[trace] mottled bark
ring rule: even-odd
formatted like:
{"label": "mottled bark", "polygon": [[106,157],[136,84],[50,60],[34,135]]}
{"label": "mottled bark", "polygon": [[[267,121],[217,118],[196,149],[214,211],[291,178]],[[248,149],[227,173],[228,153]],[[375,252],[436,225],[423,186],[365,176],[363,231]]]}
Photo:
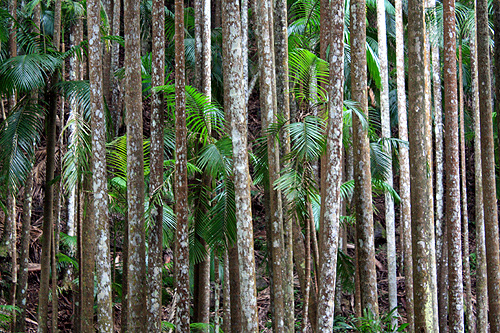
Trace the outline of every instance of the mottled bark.
{"label": "mottled bark", "polygon": [[307,205],[309,217],[305,222],[305,231],[304,229],[305,237],[305,254],[304,258],[305,264],[305,283],[303,303],[303,320],[301,330],[305,333],[307,332],[308,324],[308,316],[310,299],[311,283],[311,240],[310,242],[311,234],[311,222],[314,218],[312,212],[311,202],[308,202]]}
{"label": "mottled bark", "polygon": [[223,332],[231,332],[231,296],[230,269],[229,254],[229,250],[226,249],[224,255],[224,264],[223,287],[223,316],[222,321],[223,319],[222,328]]}
{"label": "mottled bark", "polygon": [[[431,43],[430,45],[431,33],[430,28],[426,26],[424,38],[425,40],[424,44],[425,46],[424,66],[425,88],[424,92],[425,100],[425,110],[426,114],[425,123],[426,134],[425,137],[427,153],[428,177],[428,187],[430,190],[431,195],[429,197],[429,221],[430,225],[434,226],[434,206],[433,185],[434,171],[433,167],[434,162],[433,157],[434,153],[433,149],[432,130],[432,106],[431,83]],[[429,241],[430,247],[430,263],[431,285],[431,289],[433,313],[434,318],[433,322],[434,326],[433,331],[439,331],[438,316],[439,318],[438,309],[437,274],[435,235],[435,227],[430,227],[430,237]],[[430,7],[431,0],[427,0],[424,4],[424,11]]]}
{"label": "mottled bark", "polygon": [[477,42],[478,64],[481,64],[478,71],[480,107],[481,141],[483,184],[484,214],[485,221],[486,251],[488,286],[489,314],[490,328],[492,332],[500,332],[500,283],[500,272],[498,216],[496,192],[494,147],[493,136],[490,61],[488,14],[488,5],[486,0],[478,0],[476,12],[477,20]]}
{"label": "mottled bark", "polygon": [[108,203],[106,163],[106,129],[102,79],[102,46],[100,32],[100,2],[96,0],[87,0],[87,20],[89,47],[89,68],[91,105],[92,155],[93,207],[93,218],[96,236],[97,310],[99,332],[113,332],[112,292],[111,287],[110,241]]}
{"label": "mottled bark", "polygon": [[410,163],[411,209],[412,233],[414,304],[415,332],[434,332],[434,322],[431,273],[431,230],[433,226],[430,219],[429,204],[429,198],[432,194],[428,186],[428,174],[426,140],[426,127],[425,97],[424,56],[425,58],[423,0],[409,0],[408,5],[408,89],[409,123]]}
{"label": "mottled bark", "polygon": [[[383,138],[391,138],[390,110],[389,107],[389,75],[387,49],[387,41],[385,4],[384,0],[377,0],[377,17],[378,49],[380,65],[381,86],[380,97],[380,106],[382,133]],[[391,193],[385,193],[385,216],[387,244],[388,278],[389,310],[395,309],[397,305],[396,252],[395,218],[394,203]],[[391,160],[386,181],[388,185],[393,186],[392,160]],[[391,322],[393,327],[397,326],[397,311],[396,309]],[[389,156],[393,156],[390,150],[390,145],[386,143],[385,148]]]}
{"label": "mottled bark", "polygon": [[475,215],[476,237],[476,304],[477,313],[476,318],[477,328],[477,332],[484,333],[488,332],[488,301],[487,278],[486,256],[485,237],[484,212],[482,174],[481,158],[482,159],[481,144],[480,115],[478,81],[477,46],[475,33],[470,40],[470,44],[472,83],[473,109],[474,131],[474,159],[475,191]]}
{"label": "mottled bark", "polygon": [[[274,4],[274,23],[275,57],[277,108],[288,125],[290,122],[289,83],[288,48],[288,39],[287,2],[284,0],[277,0]],[[292,219],[288,212],[290,204],[286,199],[286,195],[282,195],[284,240],[283,249],[283,274],[284,314],[285,332],[294,332],[294,309],[293,276],[293,244]],[[288,128],[284,128],[280,134],[281,148],[280,161],[282,165],[284,157],[290,153],[290,134]]]}
{"label": "mottled bark", "polygon": [[[279,154],[278,143],[274,135],[267,135],[267,143],[269,178],[269,223],[271,251],[271,261],[272,277],[271,282],[272,298],[273,328],[275,332],[284,332],[284,327],[283,267],[282,263],[283,253],[283,221],[281,191],[275,190],[273,185],[279,176]],[[272,41],[273,37],[272,24],[272,20],[270,16],[270,12],[271,0],[256,0],[257,27],[257,42],[259,53],[260,85],[260,102],[262,113],[262,129],[263,133],[267,133],[271,124],[276,123],[277,106],[276,103],[276,86],[274,74],[275,69],[274,64],[274,55]]]}
{"label": "mottled bark", "polygon": [[188,332],[190,323],[190,300],[189,273],[189,245],[188,214],[187,151],[186,105],[185,86],[185,65],[184,42],[184,5],[183,0],[175,0],[175,95],[176,106],[175,127],[176,131],[175,192],[176,203],[175,208],[177,219],[175,247],[175,278],[176,290],[181,301],[176,310],[176,319],[175,323],[177,332]]}
{"label": "mottled bark", "polygon": [[[358,264],[359,268],[359,274],[363,277],[360,281],[361,285],[361,309],[368,309],[378,316],[378,304],[375,257],[373,214],[371,184],[370,157],[370,151],[367,128],[363,128],[361,122],[357,117],[353,117],[353,137],[355,197],[356,197],[356,221],[357,235],[356,246],[359,252]],[[366,0],[353,0],[351,4],[351,89],[352,99],[358,103],[358,109],[368,117],[367,82],[366,43]]]}
{"label": "mottled bark", "polygon": [[[112,55],[110,46],[104,43],[102,46],[102,93],[107,104],[111,104],[112,95],[111,82],[111,78],[112,74],[111,69],[111,55]],[[102,0],[102,8],[105,12],[107,16],[108,20],[109,28],[108,34],[111,34],[114,20],[112,0]],[[110,41],[106,43],[111,43]],[[117,19],[119,20],[119,16]]]}
{"label": "mottled bark", "polygon": [[[195,18],[195,57],[196,61],[195,72],[195,86],[206,96],[211,99],[211,42],[210,1],[206,0],[197,0],[194,2]],[[196,264],[194,270],[194,296],[193,300],[194,306],[194,318],[195,322],[208,324],[210,320],[210,249],[204,240],[199,237],[200,242],[202,243],[208,255],[201,262]],[[204,187],[203,191],[208,192],[211,185],[211,177],[205,173],[199,178]],[[210,116],[208,113],[207,130],[211,135],[211,129]],[[196,209],[201,209],[204,215],[207,207],[203,204]]]}
{"label": "mottled bark", "polygon": [[215,301],[214,308],[214,330],[215,332],[219,332],[220,328],[220,316],[219,312],[220,308],[220,290],[221,292],[220,286],[221,282],[220,277],[220,269],[219,258],[216,254],[214,257],[214,285],[215,283],[214,290],[214,303]]}
{"label": "mottled bark", "polygon": [[444,38],[444,48],[443,52],[444,62],[445,122],[445,157],[446,179],[446,221],[448,238],[449,278],[449,332],[464,332],[463,285],[461,231],[460,174],[458,112],[457,83],[456,52],[455,11],[454,0],[445,0],[443,4]]}
{"label": "mottled bark", "polygon": [[[293,218],[292,222],[293,230],[293,253],[295,265],[297,272],[300,287],[303,295],[305,295],[306,286],[307,278],[306,268],[307,266],[305,258],[307,257],[306,252],[304,236],[298,221],[296,218]],[[308,320],[311,325],[312,331],[316,333],[317,319],[317,300],[316,295],[314,292],[310,294],[309,301],[309,310],[308,312],[309,320]]]}
{"label": "mottled bark", "polygon": [[[151,117],[150,180],[149,188],[150,198],[155,200],[150,203],[155,205],[152,212],[153,220],[153,224],[150,228],[148,254],[148,332],[157,332],[161,331],[162,308],[162,298],[163,234],[163,207],[161,199],[158,192],[163,183],[163,159],[164,154],[163,143],[163,131],[164,113],[163,106],[164,100],[161,92],[153,92],[151,104],[152,108]],[[152,39],[152,87],[155,87],[164,85],[165,79],[164,69],[165,65],[165,33],[164,29],[165,13],[163,0],[155,0],[153,3],[152,14],[153,18]]]}
{"label": "mottled bark", "polygon": [[139,1],[126,0],[124,3],[125,23],[125,99],[127,131],[127,179],[128,223],[128,263],[127,267],[128,291],[127,297],[128,303],[128,316],[127,320],[129,332],[146,332],[147,305],[146,288],[145,235],[144,206],[144,177],[143,144],[142,97],[141,88],[140,30],[139,21]]}
{"label": "mottled bark", "polygon": [[[400,209],[400,219],[402,227],[402,232],[400,237],[403,249],[403,268],[405,280],[405,294],[408,329],[410,332],[414,332],[414,313],[413,290],[413,273],[411,227],[411,209],[410,186],[410,175],[409,150],[406,145],[400,145],[399,150],[400,180],[400,196],[401,200]],[[398,119],[398,126],[399,138],[404,141],[408,141],[408,128],[406,100],[404,53],[403,9],[401,0],[395,0],[396,41],[396,53],[397,87]]]}
{"label": "mottled bark", "polygon": [[83,194],[82,211],[83,217],[82,222],[81,245],[80,288],[80,295],[81,307],[79,320],[80,326],[79,333],[95,333],[94,322],[94,278],[95,260],[96,248],[95,244],[96,240],[96,233],[94,223],[92,223],[93,217],[93,208],[92,181],[89,175],[85,175],[83,183]]}
{"label": "mottled bark", "polygon": [[16,297],[17,305],[19,308],[19,313],[17,317],[15,332],[25,332],[26,328],[26,313],[27,299],[28,277],[29,251],[30,238],[32,207],[33,178],[33,174],[30,173],[27,178],[24,187],[24,193],[22,217],[22,228],[20,236],[21,244],[19,258],[18,283],[17,293]]}
{"label": "mottled bark", "polygon": [[469,222],[467,204],[467,196],[466,175],[467,175],[466,164],[465,125],[464,110],[463,68],[462,41],[459,41],[458,75],[459,109],[460,150],[460,178],[461,200],[462,226],[462,241],[463,279],[465,291],[465,321],[467,328],[467,332],[475,332],[475,320],[473,310],[471,279],[471,273],[469,255],[470,255],[469,244],[469,232],[468,228]]}
{"label": "mottled bark", "polygon": [[[431,45],[432,71],[434,105],[434,134],[435,138],[434,142],[435,148],[435,213],[434,217],[435,227],[435,248],[436,252],[437,274],[438,278],[437,283],[437,289],[442,291],[438,293],[438,321],[440,331],[444,331],[447,326],[448,305],[447,280],[448,271],[447,260],[447,254],[443,252],[445,248],[443,244],[447,243],[444,238],[445,236],[444,232],[445,228],[443,223],[444,201],[444,191],[443,168],[444,164],[443,155],[443,128],[441,78],[441,69],[439,51],[439,47],[436,42]],[[435,8],[435,1],[431,0],[430,8]]]}
{"label": "mottled bark", "polygon": [[344,27],[344,1],[332,1],[329,10],[332,16],[331,24],[330,55],[329,54],[330,70],[327,137],[325,162],[322,166],[322,176],[325,196],[322,196],[321,208],[320,243],[319,274],[318,281],[319,285],[318,302],[318,322],[317,329],[321,332],[332,331],[335,316],[334,301],[336,282],[336,275],[340,218],[340,188],[342,181],[342,170],[343,148],[342,142],[343,132],[343,120],[344,62],[344,47],[343,43]]}
{"label": "mottled bark", "polygon": [[247,114],[245,106],[245,91],[241,87],[243,63],[241,61],[242,50],[241,45],[241,33],[239,7],[238,2],[233,0],[224,0],[222,6],[223,31],[222,35],[223,39],[224,79],[225,102],[224,107],[225,111],[230,114],[231,124],[231,134],[233,149],[235,195],[238,251],[241,307],[241,327],[243,332],[257,332],[258,326],[255,274],[255,261],[253,243],[253,233],[250,188],[250,179],[248,163],[247,132]]}
{"label": "mottled bark", "polygon": [[[115,133],[118,134],[122,119],[122,102],[120,90],[120,85],[118,80],[114,77],[112,77],[111,82],[111,100],[108,100],[108,105],[114,125]],[[113,3],[113,19],[111,35],[120,35],[121,9],[121,0],[114,0]],[[113,73],[117,71],[119,67],[119,62],[120,44],[114,41],[111,45],[111,67],[110,71]]]}

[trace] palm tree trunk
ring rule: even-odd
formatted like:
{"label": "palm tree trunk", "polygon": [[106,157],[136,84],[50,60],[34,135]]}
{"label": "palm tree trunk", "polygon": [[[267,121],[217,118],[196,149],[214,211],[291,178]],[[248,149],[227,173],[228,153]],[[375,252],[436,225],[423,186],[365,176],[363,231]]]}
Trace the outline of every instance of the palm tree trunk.
{"label": "palm tree trunk", "polygon": [[336,285],[338,244],[339,238],[340,212],[340,186],[342,182],[342,162],[343,156],[342,137],[343,131],[342,127],[344,78],[344,48],[343,44],[344,28],[344,1],[333,1],[330,6],[329,11],[332,15],[330,44],[332,47],[330,51],[330,85],[328,111],[327,146],[325,161],[322,165],[322,176],[322,183],[325,187],[322,202],[320,232],[320,245],[321,249],[319,261],[319,268],[318,319],[318,331],[332,331],[333,327],[335,311],[334,306],[335,289]]}
{"label": "palm tree trunk", "polygon": [[[283,256],[282,252],[283,246],[283,222],[281,192],[274,189],[272,185],[279,176],[279,151],[277,143],[274,136],[270,135],[267,138],[268,166],[269,166],[269,190],[270,222],[271,258],[272,277],[271,284],[272,296],[273,328],[275,332],[284,332],[284,327],[283,269],[282,260]],[[266,134],[271,124],[276,122],[277,105],[276,104],[276,88],[274,74],[275,69],[274,62],[274,47],[272,43],[273,35],[272,26],[272,20],[270,13],[270,1],[266,0],[256,1],[257,19],[257,40],[259,52],[260,84],[260,100],[262,112],[262,132]]]}
{"label": "palm tree trunk", "polygon": [[[360,282],[361,292],[361,307],[370,311],[378,317],[378,303],[375,260],[374,231],[371,184],[370,157],[370,150],[367,132],[367,128],[363,128],[360,121],[357,117],[353,117],[353,135],[354,169],[356,208],[357,245],[359,253],[358,264],[362,278]],[[366,42],[366,2],[362,0],[353,0],[351,4],[351,65],[352,99],[358,103],[361,111],[368,117],[367,83]]]}
{"label": "palm tree trunk", "polygon": [[[45,333],[49,330],[47,326],[48,318],[49,287],[51,248],[51,241],[53,230],[53,186],[52,181],[54,177],[55,163],[56,125],[57,111],[57,97],[55,91],[49,90],[46,95],[49,105],[48,112],[46,117],[47,139],[47,150],[46,179],[44,205],[44,218],[42,226],[43,237],[42,242],[41,267],[40,288],[39,294],[38,333]],[[54,86],[57,81],[57,73],[53,73],[51,85]]]}
{"label": "palm tree trunk", "polygon": [[[410,332],[414,330],[414,312],[413,289],[413,274],[411,229],[411,209],[410,186],[410,174],[409,151],[407,146],[403,145],[399,147],[400,183],[400,196],[401,200],[400,211],[402,230],[401,242],[403,249],[403,268],[405,280],[405,289],[406,309],[408,328]],[[404,40],[402,10],[402,1],[396,0],[396,37],[397,41],[396,46],[397,78],[398,122],[398,129],[400,140],[408,141],[408,128],[406,102],[406,97],[404,63]]]}
{"label": "palm tree trunk", "polygon": [[[408,328],[410,332],[414,331],[413,277],[412,249],[411,232],[411,210],[410,187],[410,174],[409,153],[408,146],[400,145],[399,150],[400,180],[400,191],[401,205],[400,212],[402,228],[402,232],[401,241],[403,249],[403,267],[405,279],[405,293]],[[404,60],[404,42],[403,19],[402,0],[395,0],[396,18],[396,56],[397,78],[398,123],[399,138],[408,142],[408,128],[406,102],[406,98]]]}
{"label": "palm tree trunk", "polygon": [[102,47],[99,30],[100,22],[100,3],[94,0],[88,0],[87,5],[87,24],[88,28],[90,83],[92,115],[91,121],[92,137],[92,158],[93,202],[93,219],[95,224],[96,238],[97,308],[99,332],[113,332],[113,321],[111,279],[109,219],[108,206],[108,199],[106,165],[106,129],[104,103],[103,96],[107,93],[103,89],[102,82],[103,78],[102,67]]}
{"label": "palm tree trunk", "polygon": [[[148,275],[148,332],[157,332],[161,331],[162,308],[162,273],[163,241],[163,209],[162,200],[160,189],[163,183],[163,132],[164,112],[163,107],[164,101],[162,93],[153,92],[152,96],[151,147],[150,185],[149,190],[151,200],[155,200],[150,204],[154,204],[153,225],[149,234]],[[152,87],[163,86],[165,79],[164,69],[165,65],[165,41],[164,22],[165,18],[164,1],[153,1],[152,57],[153,61],[152,83]]]}
{"label": "palm tree trunk", "polygon": [[186,116],[185,83],[184,29],[184,4],[182,0],[175,0],[175,51],[176,55],[175,60],[176,68],[175,73],[176,115],[175,119],[176,139],[176,160],[175,167],[176,171],[175,180],[175,188],[176,204],[175,208],[177,219],[175,250],[176,257],[175,268],[175,272],[176,290],[182,302],[178,305],[176,312],[176,330],[180,332],[188,332],[190,323],[190,298],[189,275],[189,243],[188,220],[187,165],[187,139]]}
{"label": "palm tree trunk", "polygon": [[[222,6],[223,31],[224,87],[225,102],[224,106],[226,113],[230,114],[231,124],[231,135],[233,146],[234,176],[236,209],[237,234],[241,307],[241,331],[250,333],[257,332],[258,326],[255,274],[255,264],[250,191],[250,178],[248,166],[247,135],[247,114],[245,104],[245,90],[241,87],[243,67],[241,60],[242,52],[247,52],[241,48],[241,33],[239,3],[233,0],[224,0]],[[233,332],[237,331],[232,327]]]}
{"label": "palm tree trunk", "polygon": [[[377,7],[378,46],[379,54],[381,82],[380,102],[381,112],[382,134],[383,138],[391,138],[390,110],[389,107],[389,74],[387,52],[387,42],[385,4],[384,0],[377,0]],[[394,210],[394,202],[390,193],[385,193],[385,213],[387,244],[388,276],[389,298],[389,311],[396,309],[392,318],[391,323],[393,327],[397,327],[397,292],[396,259],[395,213]],[[388,169],[388,174],[386,182],[389,186],[393,187],[392,159]],[[385,147],[389,156],[393,156],[387,143]]]}
{"label": "palm tree trunk", "polygon": [[449,279],[449,332],[464,332],[464,326],[463,305],[462,248],[461,242],[460,175],[459,169],[460,161],[459,149],[458,114],[456,53],[455,10],[454,0],[445,0],[443,4],[444,38],[444,80],[445,102],[445,126],[447,130],[445,134],[445,156],[446,178],[446,221],[448,237]]}
{"label": "palm tree trunk", "polygon": [[19,259],[18,284],[16,299],[19,309],[19,313],[17,319],[15,332],[25,332],[26,328],[26,312],[27,298],[28,276],[29,252],[30,234],[31,226],[32,204],[33,180],[33,175],[31,172],[27,177],[24,189],[24,196],[23,205],[21,239],[21,245]]}
{"label": "palm tree trunk", "polygon": [[139,6],[139,1],[127,0],[124,3],[125,23],[125,66],[126,70],[125,83],[126,90],[125,99],[125,104],[127,112],[127,189],[128,211],[128,264],[127,268],[128,288],[128,317],[127,322],[129,332],[146,332],[146,321],[147,315],[145,241],[144,200],[144,169],[142,109],[141,76]]}
{"label": "palm tree trunk", "polygon": [[484,215],[485,221],[486,251],[488,286],[489,313],[490,329],[493,332],[500,332],[500,289],[497,284],[500,279],[500,261],[498,215],[496,192],[494,147],[493,136],[492,111],[490,66],[490,60],[488,14],[488,6],[487,1],[482,0],[478,0],[476,13],[477,21],[477,42],[478,64],[481,64],[478,71],[480,108],[481,142],[483,182]]}
{"label": "palm tree trunk", "polygon": [[95,248],[96,234],[94,224],[92,223],[93,215],[93,206],[92,181],[89,175],[85,175],[83,182],[83,207],[80,208],[83,212],[81,240],[81,263],[80,267],[81,273],[80,282],[80,291],[81,311],[79,319],[80,323],[80,333],[94,333],[94,277],[96,246]]}
{"label": "palm tree trunk", "polygon": [[431,265],[431,228],[429,206],[429,198],[431,194],[428,181],[427,161],[426,134],[425,95],[424,59],[425,55],[424,34],[425,29],[423,16],[424,9],[422,0],[409,0],[408,5],[408,56],[409,118],[410,166],[410,170],[412,237],[414,304],[415,331],[429,332],[433,331],[435,326],[434,321],[432,292],[430,288],[432,282]]}
{"label": "palm tree trunk", "polygon": [[466,300],[465,301],[465,309],[467,331],[472,333],[475,332],[475,320],[473,312],[472,292],[471,281],[471,275],[469,255],[470,255],[469,244],[469,240],[467,199],[466,176],[467,175],[466,164],[465,130],[464,105],[463,72],[462,40],[460,40],[458,45],[459,51],[458,67],[459,73],[459,81],[458,85],[459,89],[459,104],[460,149],[460,168],[461,184],[462,228],[462,247],[463,273]]}
{"label": "palm tree trunk", "polygon": [[[278,110],[281,110],[281,114],[288,125],[290,121],[289,88],[288,47],[288,39],[287,4],[285,0],[277,0],[274,6],[275,57],[276,82],[277,104]],[[294,332],[294,313],[293,272],[293,244],[292,219],[288,212],[288,208],[290,204],[284,194],[282,197],[283,210],[284,250],[282,263],[283,267],[284,316],[285,328],[285,332]],[[288,127],[284,129],[281,133],[280,139],[282,143],[280,158],[282,165],[284,157],[290,153],[290,135]]]}
{"label": "palm tree trunk", "polygon": [[474,164],[475,186],[475,208],[476,240],[476,252],[477,256],[476,273],[476,287],[477,331],[481,333],[488,333],[488,300],[487,277],[485,236],[484,211],[482,176],[482,169],[481,162],[482,158],[481,145],[480,116],[478,77],[477,50],[477,41],[475,33],[471,38],[470,44],[472,83],[473,105],[474,133]]}

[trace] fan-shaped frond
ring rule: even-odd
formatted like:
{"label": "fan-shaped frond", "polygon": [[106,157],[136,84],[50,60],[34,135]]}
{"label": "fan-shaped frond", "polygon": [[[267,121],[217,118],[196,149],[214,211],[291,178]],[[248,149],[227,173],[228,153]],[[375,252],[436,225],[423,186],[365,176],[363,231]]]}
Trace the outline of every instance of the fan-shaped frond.
{"label": "fan-shaped frond", "polygon": [[23,92],[31,92],[45,86],[47,78],[52,73],[61,65],[61,61],[59,58],[46,54],[27,54],[14,57],[8,59],[0,65],[0,76],[2,76],[2,80],[0,80],[0,91],[10,94],[14,91]]}
{"label": "fan-shaped frond", "polygon": [[34,155],[35,145],[38,143],[43,126],[43,118],[46,110],[39,104],[26,97],[19,101],[2,125],[0,132],[0,158],[3,162],[2,171],[7,173],[7,179],[9,186],[15,189],[21,187],[32,168]]}

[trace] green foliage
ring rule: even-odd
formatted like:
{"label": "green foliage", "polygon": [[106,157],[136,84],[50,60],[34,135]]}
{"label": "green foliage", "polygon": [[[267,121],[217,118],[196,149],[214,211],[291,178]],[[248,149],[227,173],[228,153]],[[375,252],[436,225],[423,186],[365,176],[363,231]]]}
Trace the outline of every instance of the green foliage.
{"label": "green foliage", "polygon": [[21,187],[31,170],[34,159],[35,145],[38,143],[43,126],[43,117],[45,113],[45,109],[38,104],[35,104],[29,97],[25,97],[18,102],[6,120],[2,124],[0,128],[0,145],[2,148],[0,151],[0,158],[2,162],[2,173],[6,173],[8,183],[11,188],[16,189]]}
{"label": "green foliage", "polygon": [[13,316],[14,312],[18,313],[21,311],[20,310],[17,306],[7,305],[0,304],[0,328],[4,329],[6,331],[10,330],[9,329],[10,323],[11,323],[14,317]]}
{"label": "green foliage", "polygon": [[397,308],[392,309],[389,313],[383,314],[378,317],[369,309],[363,310],[364,316],[359,318],[355,318],[353,321],[355,325],[358,332],[367,333],[397,332],[403,332],[408,325],[407,323],[392,327],[392,320],[399,317],[396,312]]}

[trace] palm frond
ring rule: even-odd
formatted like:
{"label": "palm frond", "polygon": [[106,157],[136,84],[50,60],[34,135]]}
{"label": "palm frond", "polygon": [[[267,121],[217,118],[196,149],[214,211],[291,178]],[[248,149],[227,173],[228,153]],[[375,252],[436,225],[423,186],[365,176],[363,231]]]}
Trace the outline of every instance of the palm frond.
{"label": "palm frond", "polygon": [[10,187],[14,189],[21,187],[32,168],[34,156],[35,146],[38,142],[43,128],[43,119],[45,114],[45,110],[40,104],[36,103],[28,97],[26,97],[19,101],[6,120],[2,125],[0,135],[0,158],[3,162],[3,172],[7,172],[7,181]]}
{"label": "palm frond", "polygon": [[59,58],[46,54],[28,54],[10,58],[8,59],[0,65],[0,76],[2,76],[2,80],[0,80],[0,91],[10,94],[15,91],[22,92],[30,92],[45,86],[47,78],[52,73],[61,65],[61,61]]}

